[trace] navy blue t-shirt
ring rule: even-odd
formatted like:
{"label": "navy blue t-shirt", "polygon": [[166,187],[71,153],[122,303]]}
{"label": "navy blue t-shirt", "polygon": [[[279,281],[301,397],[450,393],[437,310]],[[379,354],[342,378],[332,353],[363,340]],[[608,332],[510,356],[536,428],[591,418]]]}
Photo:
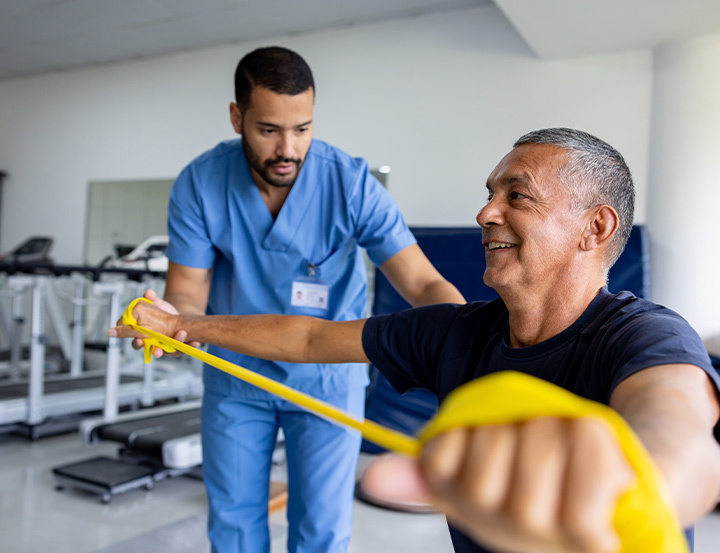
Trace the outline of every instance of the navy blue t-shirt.
{"label": "navy blue t-shirt", "polygon": [[[512,348],[509,344],[508,312],[501,299],[462,305],[440,304],[369,318],[363,332],[363,347],[372,364],[383,374],[398,392],[404,393],[413,389],[425,388],[437,394],[440,401],[456,388],[479,377],[495,372],[511,370],[533,375],[560,386],[578,395],[607,405],[614,389],[622,380],[643,369],[657,365],[677,363],[693,364],[706,371],[720,391],[720,379],[699,336],[681,316],[671,310],[625,292],[612,294],[604,287],[580,318],[563,332],[543,342],[523,348]],[[456,553],[491,553],[451,527],[450,531]]]}

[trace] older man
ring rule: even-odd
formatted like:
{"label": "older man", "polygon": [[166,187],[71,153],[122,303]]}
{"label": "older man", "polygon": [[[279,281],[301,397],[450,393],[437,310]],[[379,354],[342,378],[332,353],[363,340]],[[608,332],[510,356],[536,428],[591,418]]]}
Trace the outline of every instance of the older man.
{"label": "older man", "polygon": [[[297,362],[372,362],[400,392],[423,386],[437,393],[441,400],[461,384],[490,373],[513,370],[531,374],[614,408],[635,430],[659,468],[681,523],[687,528],[711,510],[720,497],[720,450],[711,433],[718,416],[719,379],[697,334],[676,312],[624,292],[613,294],[606,287],[607,273],[624,247],[632,223],[634,198],[631,175],[621,155],[606,143],[586,133],[569,129],[545,129],[523,136],[497,166],[487,181],[488,202],[476,218],[483,229],[487,268],[483,279],[501,295],[499,300],[463,305],[441,304],[358,321],[332,322],[302,317],[173,317],[149,306],[135,309],[140,324],[170,335],[182,330],[193,340],[208,342],[258,357]],[[448,514],[455,551],[570,552],[610,552],[619,549],[610,514],[632,475],[616,440],[597,421],[542,418],[516,424],[450,431],[426,444],[419,461],[391,460],[405,475],[406,497],[429,497]],[[119,336],[135,336],[132,330],[122,326],[110,331]],[[377,463],[372,478],[385,479],[383,464]]]}

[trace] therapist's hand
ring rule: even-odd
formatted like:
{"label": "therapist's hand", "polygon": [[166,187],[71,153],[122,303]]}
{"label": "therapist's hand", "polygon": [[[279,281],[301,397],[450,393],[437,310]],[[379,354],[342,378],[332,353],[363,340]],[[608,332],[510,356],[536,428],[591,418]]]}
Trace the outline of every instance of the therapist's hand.
{"label": "therapist's hand", "polygon": [[615,438],[602,422],[589,419],[564,420],[553,418],[538,418],[522,424],[489,426],[471,429],[455,429],[438,436],[426,443],[418,460],[394,457],[386,468],[381,461],[370,464],[367,477],[379,485],[386,481],[403,500],[431,501],[446,514],[449,522],[482,546],[508,553],[609,553],[619,551],[620,544],[612,520],[618,498],[632,482],[633,475]]}
{"label": "therapist's hand", "polygon": [[[154,290],[148,289],[143,296],[154,304],[150,305],[145,302],[138,302],[133,310],[133,314],[138,325],[171,337],[178,341],[186,343],[187,337],[187,331],[177,328],[178,310],[170,303],[159,297]],[[112,328],[107,332],[109,336],[118,338],[133,337],[132,347],[137,350],[144,348],[144,335],[126,326],[119,320],[116,327]],[[168,353],[156,346],[153,350],[153,355],[157,358],[167,355],[178,357],[184,354],[178,352]],[[202,344],[193,341],[188,344],[194,347],[198,347]]]}

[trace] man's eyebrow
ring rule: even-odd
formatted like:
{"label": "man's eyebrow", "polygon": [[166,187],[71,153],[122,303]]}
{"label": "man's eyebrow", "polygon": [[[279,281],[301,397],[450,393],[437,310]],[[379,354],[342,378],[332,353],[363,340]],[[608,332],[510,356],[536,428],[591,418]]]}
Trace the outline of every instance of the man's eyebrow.
{"label": "man's eyebrow", "polygon": [[528,184],[532,182],[532,180],[528,174],[524,172],[512,174],[506,176],[502,178],[501,182],[505,184],[509,184],[524,183]]}
{"label": "man's eyebrow", "polygon": [[[532,184],[532,180],[528,174],[524,172],[520,173],[503,176],[501,179],[496,179],[494,182],[501,185],[510,185],[519,183],[526,184]],[[486,188],[490,189],[492,185],[489,178],[486,183]]]}
{"label": "man's eyebrow", "polygon": [[[258,121],[257,124],[263,126],[279,129],[282,128],[281,126],[270,122],[260,121]],[[305,122],[294,126],[293,128],[297,128],[306,126],[312,123],[312,120],[310,120]]]}

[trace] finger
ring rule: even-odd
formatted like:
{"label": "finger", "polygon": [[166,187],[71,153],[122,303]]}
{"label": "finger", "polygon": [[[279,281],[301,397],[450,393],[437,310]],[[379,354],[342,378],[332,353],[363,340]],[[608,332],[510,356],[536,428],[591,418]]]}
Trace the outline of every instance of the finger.
{"label": "finger", "polygon": [[112,327],[107,331],[107,336],[114,338],[138,338],[146,336],[130,327],[120,324],[118,326]]}
{"label": "finger", "polygon": [[156,291],[152,289],[147,289],[144,294],[143,297],[154,303],[157,298],[158,300],[158,296]]}
{"label": "finger", "polygon": [[472,430],[469,437],[467,457],[462,472],[461,481],[461,487],[467,495],[468,507],[485,512],[490,512],[500,509],[505,502],[510,486],[514,456],[517,443],[517,433],[514,425],[493,425]]}
{"label": "finger", "polygon": [[553,543],[560,539],[559,519],[564,490],[565,473],[569,448],[569,440],[567,422],[558,418],[543,417],[528,421],[518,427],[518,445],[513,474],[513,485],[508,501],[508,513],[519,526],[530,534]]}
{"label": "finger", "polygon": [[566,493],[562,515],[569,537],[576,541],[582,550],[601,553],[619,551],[620,542],[612,522],[618,498],[632,483],[635,477],[615,437],[607,426],[600,421],[587,418],[581,418],[570,421],[572,446],[569,457],[566,485]]}
{"label": "finger", "polygon": [[382,498],[383,502],[402,504],[425,504],[431,501],[430,494],[421,474],[417,461],[397,454],[388,454],[380,456],[368,465],[361,477],[362,488],[372,497]]}
{"label": "finger", "polygon": [[420,470],[428,489],[434,498],[434,502],[447,512],[453,512],[453,502],[457,502],[457,483],[458,476],[463,466],[468,439],[469,430],[462,428],[453,429],[433,438],[424,444],[419,459]]}

